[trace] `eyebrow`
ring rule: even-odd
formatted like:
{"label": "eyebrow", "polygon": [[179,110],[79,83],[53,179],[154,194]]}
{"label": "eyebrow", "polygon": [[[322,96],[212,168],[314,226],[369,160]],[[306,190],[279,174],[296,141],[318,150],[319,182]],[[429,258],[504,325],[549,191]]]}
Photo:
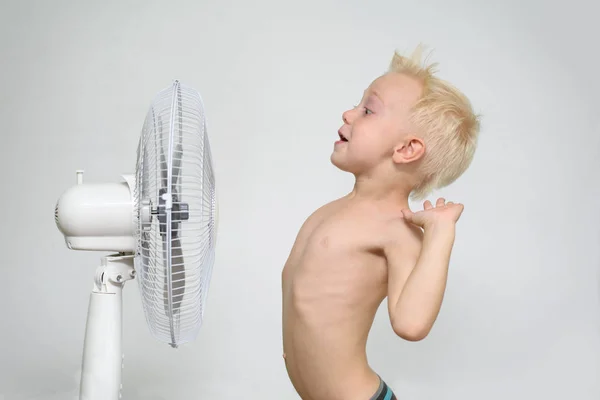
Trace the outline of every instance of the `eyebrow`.
{"label": "eyebrow", "polygon": [[[370,94],[371,95],[375,96],[381,103],[385,105],[382,98],[379,93],[375,90],[372,90]],[[363,94],[363,96],[367,94],[367,90],[365,90]]]}

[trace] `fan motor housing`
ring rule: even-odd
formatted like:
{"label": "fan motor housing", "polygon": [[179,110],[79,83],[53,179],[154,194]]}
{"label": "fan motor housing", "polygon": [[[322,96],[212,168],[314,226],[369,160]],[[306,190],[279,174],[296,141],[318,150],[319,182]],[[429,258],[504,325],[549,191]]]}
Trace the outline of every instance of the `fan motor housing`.
{"label": "fan motor housing", "polygon": [[106,251],[128,253],[133,253],[136,247],[133,197],[129,182],[133,179],[126,175],[125,182],[115,183],[80,183],[70,188],[62,194],[57,203],[55,213],[55,219],[58,229],[63,233],[67,247],[74,250]]}

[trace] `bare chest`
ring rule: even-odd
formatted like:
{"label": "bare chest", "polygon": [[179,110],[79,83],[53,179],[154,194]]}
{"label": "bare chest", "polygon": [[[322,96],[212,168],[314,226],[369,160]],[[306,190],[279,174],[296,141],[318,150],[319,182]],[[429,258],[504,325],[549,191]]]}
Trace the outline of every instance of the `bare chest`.
{"label": "bare chest", "polygon": [[364,283],[379,282],[386,277],[385,261],[383,255],[383,236],[382,231],[377,221],[366,216],[358,216],[350,211],[342,211],[326,217],[307,235],[307,240],[297,250],[298,258],[288,265],[288,276],[299,280],[316,283],[359,285]]}
{"label": "bare chest", "polygon": [[320,315],[332,321],[331,312],[340,317],[357,314],[360,310],[371,309],[379,303],[384,295],[387,281],[387,266],[379,245],[377,235],[367,226],[345,219],[333,218],[322,222],[308,237],[296,260],[285,267],[283,274],[284,307],[290,307],[306,317],[319,319]]}
{"label": "bare chest", "polygon": [[357,218],[352,216],[347,213],[343,213],[323,220],[311,233],[308,237],[303,250],[305,257],[310,257],[314,259],[327,259],[331,257],[353,257],[370,256],[378,254],[382,248],[381,241],[374,222],[369,221],[364,218]]}

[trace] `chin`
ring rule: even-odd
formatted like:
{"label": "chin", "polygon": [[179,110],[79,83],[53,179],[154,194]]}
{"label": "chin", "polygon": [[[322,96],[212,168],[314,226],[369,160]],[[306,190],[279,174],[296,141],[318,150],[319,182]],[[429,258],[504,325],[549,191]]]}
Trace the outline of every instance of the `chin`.
{"label": "chin", "polygon": [[343,163],[339,159],[339,155],[335,153],[335,151],[331,154],[330,159],[330,161],[333,165],[339,169],[344,170],[343,165]]}
{"label": "chin", "polygon": [[341,170],[345,172],[354,173],[354,168],[352,168],[352,164],[348,162],[345,160],[343,160],[340,154],[336,154],[336,152],[333,152],[330,158],[331,163],[336,167]]}

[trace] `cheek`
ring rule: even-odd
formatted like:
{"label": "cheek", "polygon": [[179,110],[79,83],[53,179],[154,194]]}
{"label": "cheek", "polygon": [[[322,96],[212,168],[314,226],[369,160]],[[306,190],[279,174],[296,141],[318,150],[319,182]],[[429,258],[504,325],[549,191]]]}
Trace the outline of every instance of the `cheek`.
{"label": "cheek", "polygon": [[383,153],[388,154],[393,150],[394,142],[394,138],[389,133],[390,129],[384,121],[380,121],[374,116],[369,117],[365,117],[358,121],[354,127],[352,134],[351,147],[355,148],[363,152],[382,154]]}
{"label": "cheek", "polygon": [[353,132],[356,131],[356,133],[362,137],[368,138],[369,140],[373,140],[377,138],[381,138],[385,136],[384,134],[388,129],[386,122],[377,116],[373,115],[369,115],[361,118],[355,125]]}
{"label": "cheek", "polygon": [[356,141],[354,141],[347,147],[347,153],[350,159],[365,165],[371,165],[380,161],[386,157],[389,153],[384,146],[373,138],[362,137]]}
{"label": "cheek", "polygon": [[390,146],[390,140],[378,130],[371,129],[359,133],[355,135],[353,135],[351,145],[356,148],[364,152],[375,154],[379,154],[383,152],[389,152]]}

